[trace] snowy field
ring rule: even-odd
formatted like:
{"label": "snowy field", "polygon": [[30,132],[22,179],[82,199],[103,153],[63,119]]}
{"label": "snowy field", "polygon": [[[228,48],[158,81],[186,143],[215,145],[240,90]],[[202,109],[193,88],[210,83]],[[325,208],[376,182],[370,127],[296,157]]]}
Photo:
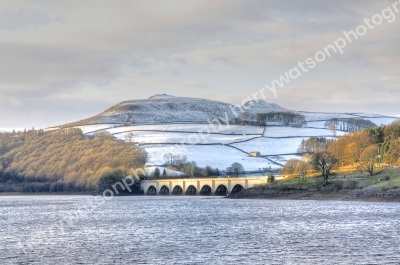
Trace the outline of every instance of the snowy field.
{"label": "snowy field", "polygon": [[120,133],[130,131],[151,131],[180,132],[184,132],[195,133],[200,131],[206,133],[209,131],[212,133],[228,134],[243,135],[262,135],[264,127],[250,126],[232,125],[228,125],[220,124],[215,123],[214,125],[206,124],[170,124],[148,125],[125,126],[112,128],[106,130],[112,134]]}
{"label": "snowy field", "polygon": [[[333,136],[333,132],[327,129],[319,129],[307,128],[285,127],[280,127],[276,126],[278,127],[266,127],[264,134],[264,137],[271,137],[275,138],[284,137],[302,137],[323,136],[327,136],[325,137]],[[337,131],[337,135],[343,135],[346,133],[344,132]]]}
{"label": "snowy field", "polygon": [[197,165],[202,167],[209,166],[223,170],[230,166],[235,162],[241,163],[246,171],[255,171],[264,168],[279,169],[280,167],[263,158],[259,158],[249,157],[247,154],[228,146],[219,145],[207,146],[200,146],[188,145],[184,147],[177,145],[147,145],[142,147],[149,153],[149,164],[157,165],[161,165],[165,163],[164,159],[164,155],[168,153],[187,155],[189,161],[195,161]]}
{"label": "snowy field", "polygon": [[207,134],[202,135],[195,133],[186,133],[164,132],[140,131],[134,131],[125,133],[114,134],[115,137],[122,140],[126,140],[126,136],[132,133],[132,141],[137,142],[141,144],[155,144],[159,143],[172,144],[178,143],[195,144],[227,144],[244,141],[250,140],[261,136],[227,135],[212,134],[206,135]]}
{"label": "snowy field", "polygon": [[93,124],[95,125],[77,126],[73,128],[78,128],[82,130],[83,134],[86,134],[98,131],[99,130],[103,130],[109,128],[111,128],[115,126],[120,126],[120,124]]}
{"label": "snowy field", "polygon": [[305,128],[312,127],[310,128],[315,128],[326,129],[325,126],[326,121],[315,121],[313,122],[307,122],[307,125],[305,125]]}
{"label": "snowy field", "polygon": [[297,138],[283,138],[279,139],[263,138],[259,138],[243,143],[231,144],[235,147],[248,153],[254,151],[259,151],[263,155],[273,155],[290,154],[297,153],[297,149],[303,139],[308,139],[306,138],[299,137]]}

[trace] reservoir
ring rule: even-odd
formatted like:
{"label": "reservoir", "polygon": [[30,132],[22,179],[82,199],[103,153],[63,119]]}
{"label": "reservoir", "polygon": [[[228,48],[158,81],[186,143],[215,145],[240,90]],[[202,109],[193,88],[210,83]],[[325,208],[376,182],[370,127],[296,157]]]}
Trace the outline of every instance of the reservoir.
{"label": "reservoir", "polygon": [[219,197],[175,197],[171,196],[115,197],[101,204],[92,196],[55,196],[0,196],[0,264],[334,264],[400,264],[400,225],[400,203],[383,203],[328,201],[252,200],[232,200]]}

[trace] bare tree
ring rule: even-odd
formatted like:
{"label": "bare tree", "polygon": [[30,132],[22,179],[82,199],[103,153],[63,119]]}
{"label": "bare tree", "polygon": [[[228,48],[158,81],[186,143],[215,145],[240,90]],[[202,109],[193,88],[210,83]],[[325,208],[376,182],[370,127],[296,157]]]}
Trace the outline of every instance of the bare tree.
{"label": "bare tree", "polygon": [[361,166],[364,171],[368,172],[371,176],[373,175],[375,170],[375,166],[377,159],[379,153],[378,152],[379,150],[377,146],[370,146],[363,151],[361,155]]}
{"label": "bare tree", "polygon": [[134,136],[133,132],[128,132],[130,133],[125,134],[124,139],[125,137],[125,141],[130,142],[134,141],[133,140],[133,136]]}
{"label": "bare tree", "polygon": [[289,159],[282,168],[281,170],[281,174],[286,175],[297,175],[305,177],[306,174],[309,167],[309,165],[306,161],[295,159]]}
{"label": "bare tree", "polygon": [[165,164],[170,166],[174,166],[175,164],[175,155],[174,155],[171,153],[166,153],[164,156]]}
{"label": "bare tree", "polygon": [[329,126],[329,130],[331,130],[333,134],[333,136],[337,137],[335,136],[337,136],[337,131],[335,130],[337,130],[336,126],[336,122],[334,121],[332,121]]}
{"label": "bare tree", "polygon": [[245,171],[243,165],[239,163],[236,162],[232,164],[230,168],[229,166],[226,170],[227,173],[232,175],[238,177],[245,174]]}
{"label": "bare tree", "polygon": [[183,155],[175,155],[171,153],[168,153],[164,155],[164,160],[166,165],[174,167],[181,167],[185,164],[187,163],[187,156]]}
{"label": "bare tree", "polygon": [[336,165],[338,161],[336,157],[330,153],[326,151],[322,151],[324,152],[318,152],[313,155],[311,160],[310,162],[314,169],[321,172],[323,179],[325,185],[328,181],[328,177],[329,179],[330,172]]}

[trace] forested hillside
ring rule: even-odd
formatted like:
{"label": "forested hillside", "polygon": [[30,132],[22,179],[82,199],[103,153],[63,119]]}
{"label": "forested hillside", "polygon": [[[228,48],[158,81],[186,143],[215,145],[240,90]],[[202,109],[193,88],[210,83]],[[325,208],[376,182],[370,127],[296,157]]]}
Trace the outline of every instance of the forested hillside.
{"label": "forested hillside", "polygon": [[[315,157],[322,154],[329,157],[331,161],[332,167],[339,168],[357,169],[365,171],[373,175],[376,171],[377,166],[383,167],[400,165],[400,122],[395,122],[389,125],[366,129],[362,131],[352,133],[341,136],[334,140],[323,137],[312,137],[307,140],[303,140],[297,151],[304,153],[308,153],[307,157],[310,164],[307,169],[306,162],[293,159],[288,161],[282,169],[282,174],[288,174],[303,175],[310,169],[312,169],[312,162]],[[323,161],[324,166],[328,161]]]}
{"label": "forested hillside", "polygon": [[31,192],[62,191],[92,191],[97,190],[101,179],[110,176],[123,178],[126,173],[130,173],[130,168],[140,168],[146,163],[147,153],[132,143],[126,143],[106,134],[99,134],[92,136],[84,136],[80,129],[67,129],[49,132],[33,130],[15,133],[0,133],[0,192],[9,191]]}

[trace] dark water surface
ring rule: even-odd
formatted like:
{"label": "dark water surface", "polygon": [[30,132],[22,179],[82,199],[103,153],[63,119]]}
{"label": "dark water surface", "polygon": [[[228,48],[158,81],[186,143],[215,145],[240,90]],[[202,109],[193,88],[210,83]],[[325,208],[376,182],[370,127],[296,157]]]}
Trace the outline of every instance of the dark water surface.
{"label": "dark water surface", "polygon": [[400,264],[399,240],[400,203],[381,203],[310,201],[234,200],[218,198],[190,197],[127,197],[115,198],[102,204],[100,200],[94,201],[95,197],[75,196],[23,196],[19,197],[0,197],[0,264],[297,264]]}

